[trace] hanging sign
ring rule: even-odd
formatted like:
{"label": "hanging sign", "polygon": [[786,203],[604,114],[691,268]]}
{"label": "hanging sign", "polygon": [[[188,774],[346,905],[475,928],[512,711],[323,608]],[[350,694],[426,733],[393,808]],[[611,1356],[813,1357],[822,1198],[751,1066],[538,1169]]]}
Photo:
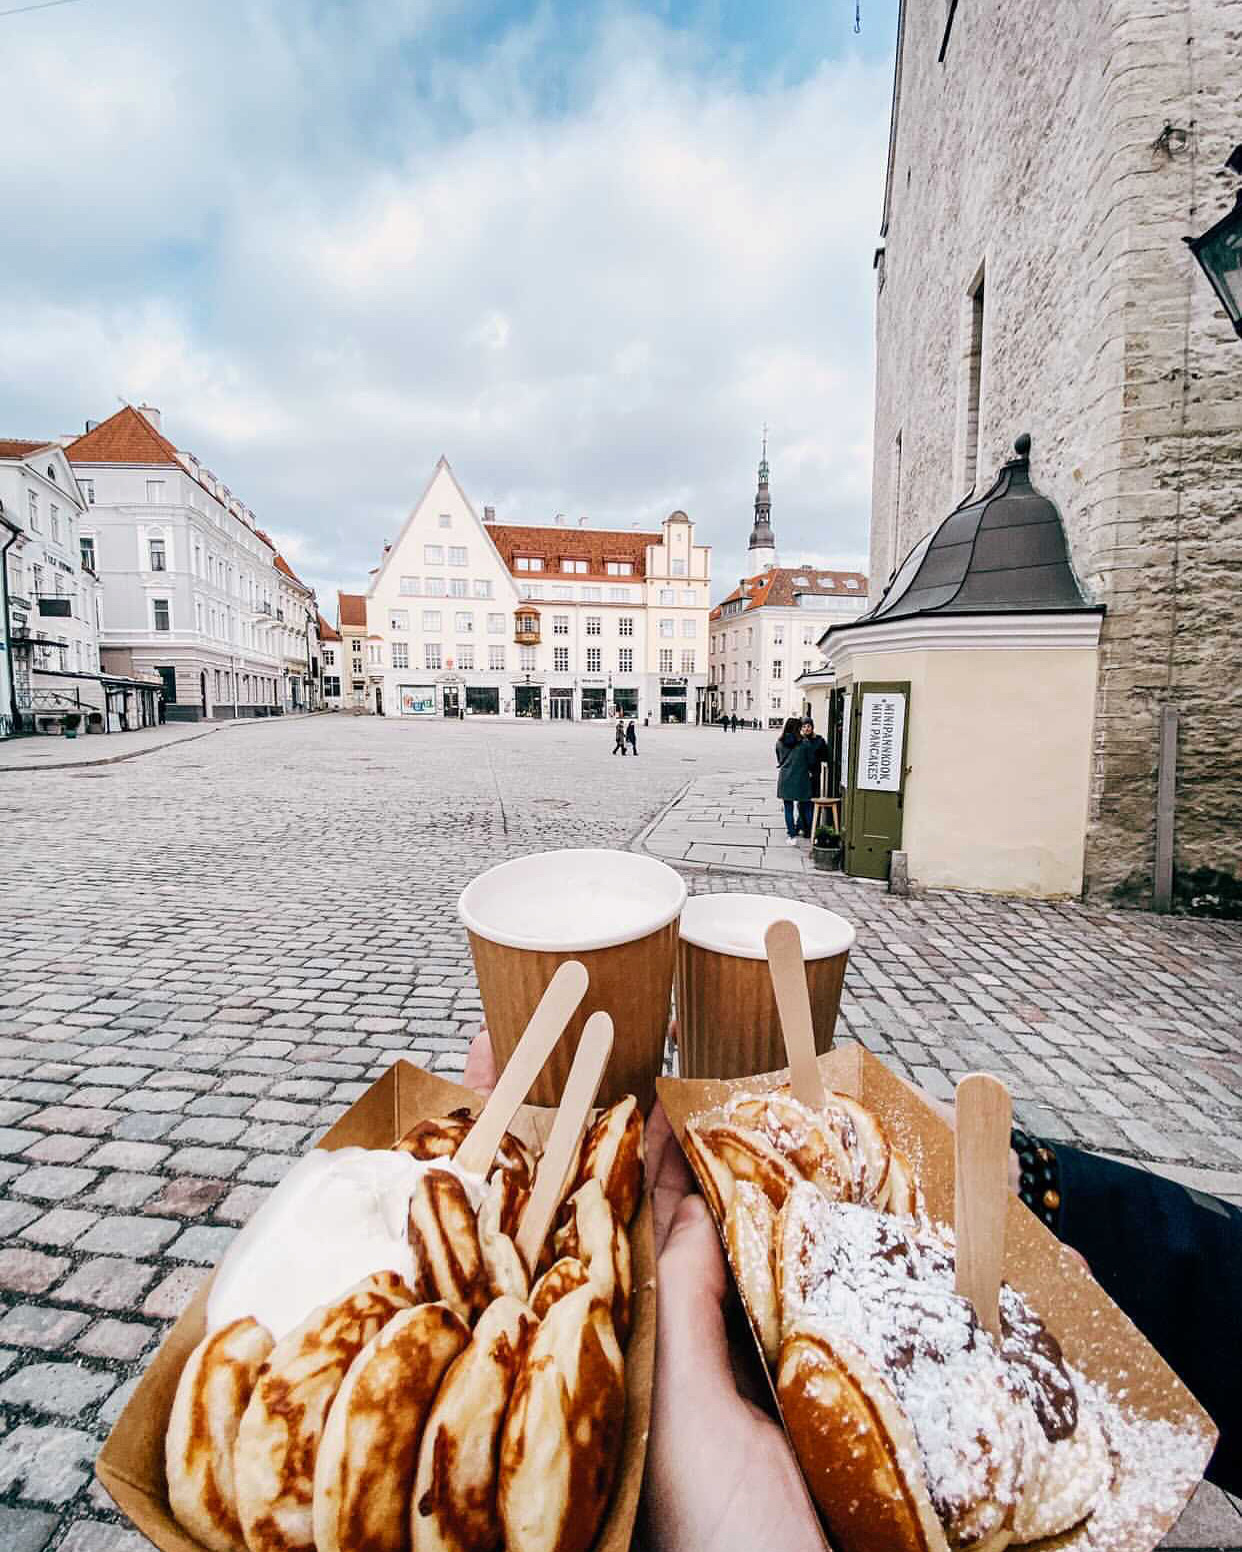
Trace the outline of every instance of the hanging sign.
{"label": "hanging sign", "polygon": [[857,789],[876,791],[900,791],[904,741],[905,697],[902,693],[868,693],[863,693],[856,781]]}
{"label": "hanging sign", "polygon": [[852,692],[848,690],[843,694],[841,749],[840,784],[842,790],[847,789],[849,784],[849,763],[852,702]]}

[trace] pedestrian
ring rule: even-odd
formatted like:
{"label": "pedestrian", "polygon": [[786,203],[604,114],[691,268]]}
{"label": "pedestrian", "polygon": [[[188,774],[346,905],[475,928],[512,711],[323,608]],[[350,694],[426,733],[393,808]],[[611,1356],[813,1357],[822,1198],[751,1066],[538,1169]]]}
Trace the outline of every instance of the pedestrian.
{"label": "pedestrian", "polygon": [[800,719],[788,718],[775,748],[779,770],[777,796],[783,801],[787,834],[787,845],[794,846],[799,832],[810,836],[813,792],[811,771],[813,755],[810,746],[802,739]]}
{"label": "pedestrian", "polygon": [[829,751],[827,741],[815,732],[813,721],[807,718],[803,720],[801,730],[804,741],[810,746],[812,753],[812,790],[814,796],[824,796],[821,792],[821,773],[829,758]]}
{"label": "pedestrian", "polygon": [[734,712],[731,719],[731,729],[734,733],[738,730],[739,722],[738,716]]}
{"label": "pedestrian", "polygon": [[637,754],[637,748],[636,725],[635,721],[632,717],[628,723],[625,733],[625,738],[631,752],[636,758]]}
{"label": "pedestrian", "polygon": [[729,720],[728,715],[722,713],[719,719],[720,724],[725,731],[729,731]]}
{"label": "pedestrian", "polygon": [[623,757],[627,754],[624,721],[618,718],[615,729],[615,740],[612,755],[620,753]]}

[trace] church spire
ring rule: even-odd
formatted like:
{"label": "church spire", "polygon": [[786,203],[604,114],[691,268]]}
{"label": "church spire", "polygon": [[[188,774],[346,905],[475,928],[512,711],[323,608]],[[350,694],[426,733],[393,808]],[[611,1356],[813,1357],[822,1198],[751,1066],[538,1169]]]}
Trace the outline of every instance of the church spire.
{"label": "church spire", "polygon": [[765,422],[763,430],[762,454],[758,470],[758,482],[754,505],[754,521],[749,543],[749,558],[756,571],[770,569],[777,564],[775,541],[771,526],[771,507],[769,487],[769,467],[767,455],[767,441],[768,429]]}

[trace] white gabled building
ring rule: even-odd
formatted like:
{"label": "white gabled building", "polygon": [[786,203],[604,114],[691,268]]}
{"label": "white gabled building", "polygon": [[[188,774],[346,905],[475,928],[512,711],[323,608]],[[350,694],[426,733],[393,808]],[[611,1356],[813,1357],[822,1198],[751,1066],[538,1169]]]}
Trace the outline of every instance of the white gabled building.
{"label": "white gabled building", "polygon": [[481,521],[445,459],[441,458],[426,489],[372,578],[367,595],[366,679],[368,709],[392,716],[467,715],[596,720],[617,712],[667,721],[695,720],[706,684],[710,549],[694,544],[693,525],[685,513],[673,512],[657,532],[613,531],[563,523],[539,526],[498,523],[488,507]]}

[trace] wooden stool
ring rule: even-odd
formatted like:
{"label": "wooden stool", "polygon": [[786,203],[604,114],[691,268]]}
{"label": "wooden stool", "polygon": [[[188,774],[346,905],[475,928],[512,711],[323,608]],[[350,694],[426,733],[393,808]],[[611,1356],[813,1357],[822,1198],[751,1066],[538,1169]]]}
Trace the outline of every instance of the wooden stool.
{"label": "wooden stool", "polygon": [[818,797],[812,800],[812,815],[811,834],[813,842],[819,826],[821,810],[828,810],[829,829],[840,832],[840,797]]}

